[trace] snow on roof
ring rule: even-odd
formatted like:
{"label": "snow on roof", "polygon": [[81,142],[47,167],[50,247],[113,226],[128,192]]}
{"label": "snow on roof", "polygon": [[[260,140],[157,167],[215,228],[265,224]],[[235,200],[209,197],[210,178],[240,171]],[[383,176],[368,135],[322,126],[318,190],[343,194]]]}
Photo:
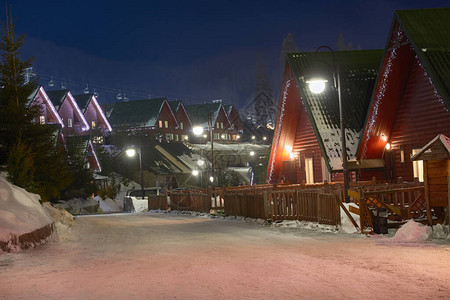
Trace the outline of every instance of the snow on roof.
{"label": "snow on roof", "polygon": [[0,176],[0,241],[8,241],[12,238],[31,232],[53,223],[53,219],[40,203],[40,196],[36,194],[30,193],[23,189],[10,183],[2,176]]}

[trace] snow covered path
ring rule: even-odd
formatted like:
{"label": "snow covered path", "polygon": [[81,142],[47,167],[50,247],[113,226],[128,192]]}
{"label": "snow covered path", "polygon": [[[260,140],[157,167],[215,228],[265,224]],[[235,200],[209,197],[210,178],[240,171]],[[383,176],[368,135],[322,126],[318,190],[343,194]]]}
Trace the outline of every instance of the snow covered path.
{"label": "snow covered path", "polygon": [[394,244],[387,238],[364,238],[359,235],[313,232],[302,229],[265,227],[258,224],[219,219],[212,219],[172,214],[137,214],[79,217],[70,232],[61,235],[60,241],[22,252],[0,254],[0,299],[229,299],[427,299],[450,299],[450,245],[448,241],[440,243]]}

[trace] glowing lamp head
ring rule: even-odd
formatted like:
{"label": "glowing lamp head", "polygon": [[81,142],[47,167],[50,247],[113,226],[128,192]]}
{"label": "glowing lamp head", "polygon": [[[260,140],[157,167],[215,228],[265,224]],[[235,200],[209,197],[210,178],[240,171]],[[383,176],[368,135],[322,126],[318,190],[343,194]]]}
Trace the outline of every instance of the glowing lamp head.
{"label": "glowing lamp head", "polygon": [[136,150],[134,148],[130,148],[125,151],[127,156],[130,157],[134,157],[136,154]]}
{"label": "glowing lamp head", "polygon": [[193,133],[198,136],[202,134],[203,132],[203,127],[199,126],[194,126],[193,129]]}
{"label": "glowing lamp head", "polygon": [[193,170],[192,173],[194,176],[198,176],[199,172],[198,170]]}
{"label": "glowing lamp head", "polygon": [[294,159],[294,153],[290,152],[289,154],[289,158],[292,159]]}
{"label": "glowing lamp head", "polygon": [[391,148],[391,144],[389,143],[387,143],[385,147],[386,150],[390,150]]}
{"label": "glowing lamp head", "polygon": [[198,166],[200,166],[204,165],[205,161],[200,159],[197,161]]}
{"label": "glowing lamp head", "polygon": [[293,148],[291,147],[293,146],[287,145],[285,147],[286,152],[291,153],[292,153]]}
{"label": "glowing lamp head", "polygon": [[250,153],[250,156],[254,156],[255,154],[255,152],[254,151],[250,151],[249,155]]}
{"label": "glowing lamp head", "polygon": [[214,179],[211,175],[209,179],[212,184],[214,181]]}
{"label": "glowing lamp head", "polygon": [[321,79],[312,79],[308,81],[305,82],[309,84],[308,85],[310,91],[315,94],[319,94],[323,92],[325,89],[327,80]]}

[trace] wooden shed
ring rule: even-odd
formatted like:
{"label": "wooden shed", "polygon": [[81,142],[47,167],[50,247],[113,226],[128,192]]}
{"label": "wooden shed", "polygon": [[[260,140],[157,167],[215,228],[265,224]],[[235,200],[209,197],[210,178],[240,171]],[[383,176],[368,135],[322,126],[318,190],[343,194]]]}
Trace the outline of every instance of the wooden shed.
{"label": "wooden shed", "polygon": [[439,134],[410,159],[413,161],[423,161],[424,185],[424,195],[426,203],[428,224],[432,226],[432,209],[437,218],[443,220],[445,217],[445,207],[447,207],[447,224],[449,221],[448,216],[450,209],[450,139],[443,134]]}

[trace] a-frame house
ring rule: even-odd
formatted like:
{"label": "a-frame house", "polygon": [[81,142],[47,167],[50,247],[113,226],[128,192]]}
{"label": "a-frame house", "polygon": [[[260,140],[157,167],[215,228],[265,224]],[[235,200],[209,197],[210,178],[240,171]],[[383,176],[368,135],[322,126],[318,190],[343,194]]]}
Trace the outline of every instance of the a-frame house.
{"label": "a-frame house", "polygon": [[[296,183],[312,183],[342,180],[341,140],[338,98],[336,90],[328,87],[321,95],[310,92],[306,84],[307,79],[319,70],[329,75],[328,82],[332,84],[333,60],[332,52],[312,52],[308,53],[292,53],[288,55],[286,64],[279,105],[278,113],[269,162],[266,182],[271,183],[285,182]],[[340,79],[346,131],[347,154],[349,160],[355,160],[357,148],[368,106],[382,56],[382,50],[360,50],[358,51],[341,51],[333,52],[340,67]]]}
{"label": "a-frame house", "polygon": [[91,93],[75,95],[74,96],[78,106],[82,112],[87,121],[90,126],[91,135],[93,136],[93,142],[97,144],[103,144],[105,135],[112,131],[112,128],[102,109],[99,104],[95,95]]}
{"label": "a-frame house", "polygon": [[35,106],[39,107],[39,114],[36,118],[35,122],[41,124],[56,124],[61,126],[61,128],[65,126],[62,119],[58,113],[57,110],[53,104],[42,86],[39,86],[28,98],[28,104],[31,108],[31,106]]}
{"label": "a-frame house", "polygon": [[385,168],[361,171],[361,179],[367,179],[373,176],[380,180],[393,180],[400,177],[407,181],[411,181],[415,178],[423,179],[423,169],[421,161],[412,162],[409,158],[438,134],[450,135],[450,8],[433,8],[433,9],[399,10],[395,12],[387,42],[383,60],[372,98],[358,152],[358,159],[362,162],[369,160],[384,158]]}
{"label": "a-frame house", "polygon": [[189,132],[191,129],[192,125],[188,115],[182,102],[177,100],[178,101],[169,101],[169,104],[172,111],[178,123],[178,128],[175,128],[174,136],[174,140],[175,142],[179,142],[188,141]]}

